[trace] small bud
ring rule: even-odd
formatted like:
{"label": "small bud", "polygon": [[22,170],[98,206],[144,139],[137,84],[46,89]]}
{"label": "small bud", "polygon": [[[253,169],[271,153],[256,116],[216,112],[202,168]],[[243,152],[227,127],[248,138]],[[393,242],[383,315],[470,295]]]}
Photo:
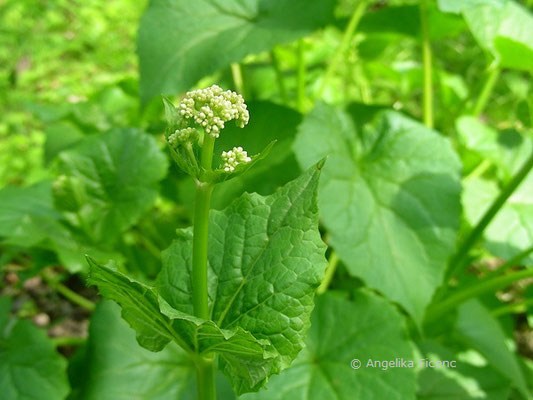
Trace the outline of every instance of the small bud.
{"label": "small bud", "polygon": [[171,147],[176,148],[180,145],[187,143],[191,143],[195,142],[198,138],[198,133],[196,129],[192,128],[185,128],[183,129],[178,129],[172,134],[168,136],[167,141]]}
{"label": "small bud", "polygon": [[223,162],[222,169],[227,172],[233,172],[238,164],[244,164],[250,162],[252,159],[248,156],[246,151],[241,147],[235,147],[231,150],[225,151],[222,152],[221,157]]}

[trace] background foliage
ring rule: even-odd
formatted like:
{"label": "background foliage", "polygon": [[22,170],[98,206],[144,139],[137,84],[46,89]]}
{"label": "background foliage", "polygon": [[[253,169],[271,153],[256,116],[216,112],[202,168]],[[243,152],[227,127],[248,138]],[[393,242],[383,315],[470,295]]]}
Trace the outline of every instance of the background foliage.
{"label": "background foliage", "polygon": [[[115,304],[100,300],[94,288],[87,288],[87,255],[107,266],[91,282],[108,279],[120,286],[122,274],[139,282],[137,297],[149,300],[145,287],[157,285],[170,304],[187,303],[164,284],[172,265],[183,261],[174,249],[173,239],[190,237],[195,184],[172,164],[162,139],[165,126],[161,93],[177,101],[184,91],[215,84],[244,93],[252,120],[245,129],[226,128],[214,153],[239,145],[255,155],[276,139],[275,148],[248,173],[218,186],[213,195],[214,225],[222,226],[250,202],[267,202],[280,196],[276,189],[295,179],[310,166],[327,156],[318,190],[319,219],[330,265],[319,289],[305,346],[286,347],[253,320],[227,346],[228,355],[253,332],[259,332],[296,361],[278,375],[247,381],[239,363],[227,368],[247,388],[269,380],[264,390],[239,396],[245,399],[531,399],[533,386],[533,142],[532,124],[533,20],[532,0],[325,0],[99,1],[0,0],[0,386],[5,399],[196,399],[195,370],[185,352],[173,344],[154,354],[139,346]],[[386,360],[403,359],[458,360],[454,370],[423,368],[351,369],[353,358]],[[275,303],[267,320],[297,319],[298,307],[286,309]],[[219,399],[236,398],[226,377],[221,373],[216,380]],[[265,269],[280,246],[259,257]],[[178,318],[183,330],[208,329]],[[318,261],[304,268],[315,280]],[[266,198],[255,195],[231,203],[244,192],[257,192]],[[167,343],[145,342],[145,346],[160,349]],[[304,307],[312,306],[307,288]],[[288,367],[286,360],[272,371]]]}

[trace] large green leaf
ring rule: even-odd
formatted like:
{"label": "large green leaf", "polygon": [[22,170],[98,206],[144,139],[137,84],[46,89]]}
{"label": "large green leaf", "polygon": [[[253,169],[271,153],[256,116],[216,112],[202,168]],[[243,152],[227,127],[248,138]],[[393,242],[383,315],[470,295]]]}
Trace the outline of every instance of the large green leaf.
{"label": "large green leaf", "polygon": [[[211,318],[223,329],[241,328],[252,333],[256,338],[268,340],[279,354],[274,360],[271,373],[276,373],[289,366],[302,347],[304,336],[309,326],[309,318],[313,305],[314,291],[320,282],[325,266],[325,246],[319,237],[316,199],[319,171],[315,166],[298,178],[287,184],[272,195],[265,197],[255,194],[244,194],[222,212],[212,212],[210,216],[209,260],[209,289]],[[190,230],[181,230],[179,239],[163,253],[163,268],[159,278],[159,289],[161,294],[170,305],[183,312],[192,314],[191,273],[192,236]],[[232,377],[234,386],[238,392],[244,391],[236,379]]]}
{"label": "large green leaf", "polygon": [[72,150],[62,152],[59,156],[59,171],[68,177],[73,177],[82,185],[86,194],[79,219],[89,226],[90,233],[94,242],[110,244],[123,232],[133,225],[152,204],[158,194],[158,182],[165,176],[167,168],[167,160],[152,137],[133,129],[117,129],[112,131],[88,137]]}
{"label": "large green leaf", "polygon": [[319,172],[318,168],[314,167],[269,197],[245,194],[224,211],[211,213],[209,247],[209,285],[211,320],[205,321],[192,316],[191,269],[192,237],[190,229],[180,231],[179,237],[163,255],[163,267],[156,290],[132,281],[112,269],[91,262],[90,283],[98,285],[101,293],[119,303],[123,309],[123,316],[137,332],[139,343],[156,352],[173,339],[186,349],[202,354],[216,352],[219,356],[219,368],[229,377],[236,392],[240,393],[256,390],[265,383],[269,375],[289,366],[303,346],[303,338],[309,326],[309,318],[313,305],[314,292],[320,281],[325,265],[325,246],[319,238],[316,200]]}
{"label": "large green leaf", "polygon": [[83,139],[85,135],[81,129],[73,123],[69,121],[61,121],[52,123],[47,126],[45,131],[46,137],[46,141],[44,149],[44,160],[48,163],[59,153],[64,150],[71,147],[78,142]]}
{"label": "large green leaf", "polygon": [[300,164],[304,167],[325,156],[329,156],[325,166],[319,192],[319,205],[323,221],[331,235],[331,243],[352,275],[362,278],[367,285],[380,291],[400,304],[419,321],[436,288],[440,285],[449,255],[454,249],[459,216],[460,164],[448,140],[418,123],[398,113],[388,112],[381,114],[376,124],[361,132],[356,131],[354,116],[327,105],[319,105],[304,119],[294,144],[294,149]]}
{"label": "large green leaf", "polygon": [[159,94],[176,94],[188,89],[200,79],[233,62],[239,61],[249,54],[268,50],[277,44],[289,42],[306,35],[329,22],[332,18],[335,2],[331,0],[310,3],[306,0],[249,0],[245,1],[233,0],[153,0],[142,19],[139,32],[138,47],[140,62],[141,84],[141,96],[144,103]]}
{"label": "large green leaf", "polygon": [[[307,340],[307,347],[288,370],[270,380],[265,391],[244,396],[242,400],[291,400],[295,399],[320,400],[415,399],[416,381],[415,370],[410,368],[392,368],[384,370],[378,367],[367,367],[369,361],[413,360],[413,349],[406,336],[404,321],[396,309],[375,294],[365,290],[356,292],[352,301],[345,300],[336,294],[326,294],[319,297],[312,318],[312,324]],[[361,363],[360,369],[354,370],[351,366],[352,359],[358,359]]]}
{"label": "large green leaf", "polygon": [[[490,252],[504,260],[508,260],[530,247],[533,242],[533,172],[531,172],[498,212],[484,231],[484,236],[487,248]],[[494,182],[481,179],[467,179],[464,184],[463,205],[466,217],[472,226],[475,226],[500,192],[499,188]],[[525,259],[528,263],[533,261],[533,257],[529,256]]]}
{"label": "large green leaf", "polygon": [[[130,279],[118,272],[104,266],[99,265],[88,259],[91,266],[88,282],[98,286],[101,294],[110,299],[114,300],[122,306],[122,316],[137,333],[137,339],[140,345],[151,351],[161,351],[169,342],[174,341],[180,344],[183,349],[201,354],[216,351],[220,352],[222,358],[227,358],[241,363],[259,363],[264,360],[272,358],[275,354],[268,342],[256,340],[251,334],[238,328],[230,330],[221,330],[211,321],[204,321],[176,310],[171,307],[163,300],[158,299],[157,293],[151,288]],[[249,371],[239,371],[246,376],[254,367],[250,364]],[[258,374],[266,367],[262,365]],[[268,366],[269,361],[262,363]],[[245,358],[240,359],[243,353]]]}
{"label": "large green leaf", "polygon": [[8,298],[0,298],[0,380],[1,396],[3,400],[60,400],[65,398],[69,392],[69,386],[66,373],[67,362],[56,352],[55,348],[44,331],[33,326],[31,322],[26,320],[14,321],[7,321],[10,308],[10,302]]}
{"label": "large green leaf", "polygon": [[464,116],[457,119],[456,126],[459,141],[463,147],[477,155],[477,164],[487,159],[498,167],[499,176],[500,174],[505,182],[517,172],[529,156],[533,150],[533,142],[529,137],[514,130],[508,130],[498,131],[482,123],[478,118],[468,116]]}
{"label": "large green leaf", "polygon": [[462,13],[472,33],[481,47],[493,54],[502,67],[529,70],[533,67],[533,16],[527,9],[513,1],[487,1],[460,8]]}
{"label": "large green leaf", "polygon": [[[414,37],[417,38],[421,33],[420,12],[418,3],[411,5],[404,5],[381,7],[365,13],[362,18],[358,27],[358,31],[370,34],[377,34],[381,35],[390,33]],[[459,17],[454,15],[441,13],[430,3],[428,16],[430,33],[430,37],[437,40],[444,37],[454,36],[458,33],[466,29],[465,23]]]}
{"label": "large green leaf", "polygon": [[421,346],[425,356],[432,361],[455,361],[455,367],[423,368],[418,375],[419,390],[416,397],[420,400],[471,400],[475,399],[496,400],[508,400],[510,393],[510,381],[500,374],[493,368],[487,365],[480,365],[480,355],[472,351],[467,354],[456,353],[434,343],[425,341]]}
{"label": "large green leaf", "polygon": [[56,252],[60,261],[65,268],[72,272],[80,271],[86,268],[86,263],[82,254],[89,254],[94,257],[105,258],[110,255],[106,252],[85,244],[83,239],[74,232],[68,229],[62,215],[54,209],[51,186],[50,182],[42,182],[35,185],[23,188],[15,187],[6,187],[0,191],[0,236],[4,244],[19,246],[25,248],[36,247],[48,249]]}
{"label": "large green leaf", "polygon": [[6,243],[26,247],[34,246],[45,240],[51,232],[55,232],[62,229],[59,223],[61,216],[53,207],[53,202],[51,190],[51,186],[49,182],[43,182],[26,188],[12,187],[6,187],[0,191],[0,235]]}
{"label": "large green leaf", "polygon": [[[73,400],[114,400],[118,399],[163,400],[171,399],[190,400],[196,399],[196,372],[193,363],[186,353],[175,344],[171,344],[159,352],[151,352],[144,349],[136,343],[134,333],[120,317],[120,308],[113,303],[105,301],[98,305],[91,318],[88,343],[83,355],[79,361],[78,384],[73,387]],[[218,397],[222,399],[233,399],[234,397],[227,382],[222,379],[217,379]]]}
{"label": "large green leaf", "polygon": [[460,13],[462,10],[473,7],[482,5],[486,5],[490,4],[499,6],[510,0],[437,0],[437,3],[440,10],[444,12]]}
{"label": "large green leaf", "polygon": [[458,310],[458,315],[456,325],[456,333],[460,339],[464,341],[467,345],[479,351],[487,360],[493,368],[509,379],[522,394],[527,398],[529,393],[524,376],[516,357],[508,348],[505,335],[502,329],[498,323],[485,307],[477,300],[471,300],[461,306]]}

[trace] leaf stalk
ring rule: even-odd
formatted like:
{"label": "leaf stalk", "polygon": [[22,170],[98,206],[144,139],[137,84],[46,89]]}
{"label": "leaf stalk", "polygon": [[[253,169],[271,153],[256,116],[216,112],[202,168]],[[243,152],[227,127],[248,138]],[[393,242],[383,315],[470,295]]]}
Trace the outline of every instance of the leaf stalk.
{"label": "leaf stalk", "polygon": [[497,66],[492,68],[485,82],[481,92],[474,107],[473,112],[474,115],[477,116],[481,115],[487,104],[494,89],[496,83],[499,77],[501,70],[499,66]]}
{"label": "leaf stalk", "polygon": [[455,255],[450,262],[451,267],[447,276],[448,279],[460,272],[465,268],[468,263],[468,255],[469,251],[477,242],[486,228],[507,200],[533,168],[533,151],[529,157],[517,173],[503,189],[475,227],[466,238]]}
{"label": "leaf stalk", "polygon": [[422,33],[422,47],[423,69],[423,117],[424,123],[428,128],[432,129],[434,125],[433,112],[433,94],[432,71],[432,54],[429,29],[428,16],[428,5],[427,0],[421,0],[419,8]]}

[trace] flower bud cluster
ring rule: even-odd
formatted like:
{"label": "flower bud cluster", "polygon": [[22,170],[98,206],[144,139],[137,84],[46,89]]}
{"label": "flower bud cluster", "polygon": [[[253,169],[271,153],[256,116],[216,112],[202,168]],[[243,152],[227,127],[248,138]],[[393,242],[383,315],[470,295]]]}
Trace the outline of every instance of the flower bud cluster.
{"label": "flower bud cluster", "polygon": [[215,138],[217,138],[225,123],[231,120],[235,120],[237,125],[242,128],[249,122],[249,112],[242,96],[232,91],[224,91],[217,85],[210,86],[212,87],[187,92],[179,107],[179,112],[182,119],[192,121],[203,128],[205,132]]}
{"label": "flower bud cluster", "polygon": [[227,151],[223,151],[221,156],[223,163],[222,167],[226,172],[230,172],[234,171],[237,165],[247,163],[251,161],[251,157],[248,156],[246,151],[241,147],[235,147],[231,150]]}
{"label": "flower bud cluster", "polygon": [[198,133],[196,129],[188,127],[190,128],[178,129],[172,134],[168,136],[167,140],[170,145],[175,148],[181,144],[193,142],[197,139]]}

